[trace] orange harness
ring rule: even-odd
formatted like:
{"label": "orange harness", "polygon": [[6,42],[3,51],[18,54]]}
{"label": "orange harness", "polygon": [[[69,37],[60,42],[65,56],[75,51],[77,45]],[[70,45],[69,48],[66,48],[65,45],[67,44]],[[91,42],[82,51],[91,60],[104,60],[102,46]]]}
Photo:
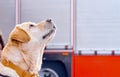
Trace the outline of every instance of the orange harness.
{"label": "orange harness", "polygon": [[26,71],[25,71],[11,62],[4,59],[3,61],[2,59],[2,64],[15,70],[20,77],[38,77],[38,74],[31,74],[30,72]]}

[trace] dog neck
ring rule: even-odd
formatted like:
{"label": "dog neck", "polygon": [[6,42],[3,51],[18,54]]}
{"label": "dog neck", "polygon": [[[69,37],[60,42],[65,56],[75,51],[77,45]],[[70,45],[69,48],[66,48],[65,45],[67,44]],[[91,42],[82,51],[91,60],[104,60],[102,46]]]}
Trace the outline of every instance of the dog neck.
{"label": "dog neck", "polygon": [[[9,44],[7,44],[3,51],[2,59],[6,59],[10,61],[17,66],[18,66],[24,70],[29,72],[33,74],[39,73],[37,72],[40,70],[42,62],[42,58],[45,45],[41,44],[40,45],[37,49],[35,46],[31,48],[32,47],[27,46],[29,47],[29,50],[26,50],[26,48],[24,48],[13,46]],[[25,45],[24,47],[26,47]]]}

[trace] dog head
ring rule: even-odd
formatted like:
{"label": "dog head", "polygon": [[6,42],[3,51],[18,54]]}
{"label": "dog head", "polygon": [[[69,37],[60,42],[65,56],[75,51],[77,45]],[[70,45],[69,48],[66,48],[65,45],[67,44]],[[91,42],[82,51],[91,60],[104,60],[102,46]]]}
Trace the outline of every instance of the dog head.
{"label": "dog head", "polygon": [[38,23],[27,22],[20,24],[17,25],[11,33],[9,37],[9,40],[11,43],[16,45],[23,44],[23,43],[26,44],[32,41],[36,41],[38,44],[38,42],[41,43],[47,43],[51,38],[52,40],[53,35],[54,36],[56,29],[55,25],[54,24],[51,19],[47,19],[47,20],[42,21]]}

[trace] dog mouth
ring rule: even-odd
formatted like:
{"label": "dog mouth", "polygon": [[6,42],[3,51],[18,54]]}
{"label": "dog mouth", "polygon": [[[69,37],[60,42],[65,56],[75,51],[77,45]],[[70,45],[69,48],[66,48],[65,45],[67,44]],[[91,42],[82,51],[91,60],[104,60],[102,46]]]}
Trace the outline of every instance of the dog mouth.
{"label": "dog mouth", "polygon": [[51,35],[54,31],[53,29],[49,31],[50,32],[46,34],[43,36],[43,40],[44,39]]}

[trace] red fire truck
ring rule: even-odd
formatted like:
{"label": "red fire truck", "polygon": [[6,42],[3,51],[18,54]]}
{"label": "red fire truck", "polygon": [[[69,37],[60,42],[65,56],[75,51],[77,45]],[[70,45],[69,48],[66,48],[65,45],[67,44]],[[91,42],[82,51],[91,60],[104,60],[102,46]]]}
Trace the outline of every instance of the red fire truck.
{"label": "red fire truck", "polygon": [[119,71],[120,67],[120,47],[119,49],[120,43],[120,29],[119,31],[120,25],[120,8],[119,10],[120,4],[119,6],[120,1],[118,0],[65,0],[7,0],[8,1],[4,0],[0,1],[0,10],[1,8],[0,17],[1,15],[0,24],[1,24],[0,28],[2,31],[5,38],[5,42],[6,42],[9,34],[15,25],[27,21],[38,22],[49,17],[54,20],[57,27],[57,32],[55,37],[52,42],[47,45],[45,49],[45,52],[43,58],[43,63],[42,68],[40,72],[40,77],[120,77]]}
{"label": "red fire truck", "polygon": [[109,0],[76,0],[74,1],[75,15],[75,26],[74,24],[75,28],[75,46],[74,53],[72,61],[73,61],[72,77],[120,77],[119,71],[120,67],[119,65],[120,63],[120,41],[120,29],[119,31],[120,25],[119,18],[120,20],[120,12],[119,5],[120,1],[118,0],[113,0],[115,1]]}

